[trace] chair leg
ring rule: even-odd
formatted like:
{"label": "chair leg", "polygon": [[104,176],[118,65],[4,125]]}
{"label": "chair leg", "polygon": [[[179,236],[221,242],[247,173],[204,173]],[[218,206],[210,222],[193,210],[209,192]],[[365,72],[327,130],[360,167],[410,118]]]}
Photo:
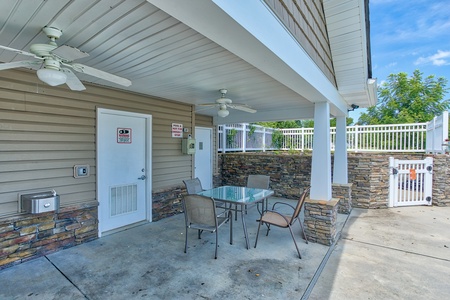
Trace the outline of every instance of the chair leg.
{"label": "chair leg", "polygon": [[292,230],[290,224],[288,227],[290,231],[292,237],[297,251],[300,259],[301,259],[301,257],[299,249],[297,244]]}
{"label": "chair leg", "polygon": [[233,242],[233,221],[232,212],[230,209],[229,211],[228,214],[229,212],[228,218],[230,225],[230,243],[232,246]]}
{"label": "chair leg", "polygon": [[216,235],[216,239],[215,252],[215,259],[217,259],[218,245],[218,230],[215,231]]}
{"label": "chair leg", "polygon": [[260,219],[258,226],[256,238],[254,248],[256,248],[259,235],[260,227],[262,222]]}
{"label": "chair leg", "polygon": [[185,246],[184,253],[187,253],[187,246],[188,232],[188,227],[186,227],[185,242]]}
{"label": "chair leg", "polygon": [[267,224],[267,231],[266,236],[268,236],[270,229],[270,224]]}

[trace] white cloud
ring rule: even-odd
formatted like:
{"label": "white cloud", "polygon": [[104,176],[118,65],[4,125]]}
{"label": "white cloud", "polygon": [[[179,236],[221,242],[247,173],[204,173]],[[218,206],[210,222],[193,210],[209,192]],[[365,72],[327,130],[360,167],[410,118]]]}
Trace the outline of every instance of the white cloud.
{"label": "white cloud", "polygon": [[392,62],[390,63],[385,67],[390,68],[397,66],[398,63],[396,62]]}
{"label": "white cloud", "polygon": [[430,56],[418,58],[414,63],[415,65],[419,65],[431,63],[436,66],[450,65],[450,51],[445,51],[439,50],[434,54]]}

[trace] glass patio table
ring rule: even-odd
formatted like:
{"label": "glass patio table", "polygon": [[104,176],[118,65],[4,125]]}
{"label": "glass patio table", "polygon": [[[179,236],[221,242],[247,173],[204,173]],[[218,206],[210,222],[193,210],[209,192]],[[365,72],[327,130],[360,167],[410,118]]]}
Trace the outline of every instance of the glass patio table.
{"label": "glass patio table", "polygon": [[[246,244],[247,249],[249,249],[249,241],[244,215],[244,210],[246,205],[251,205],[256,204],[261,201],[262,205],[262,211],[264,211],[264,199],[274,194],[272,190],[261,189],[236,186],[223,186],[203,191],[198,193],[200,195],[211,197],[216,201],[230,204],[235,206],[240,205],[241,207],[241,215],[244,233]],[[235,210],[237,214],[237,209],[235,209]]]}

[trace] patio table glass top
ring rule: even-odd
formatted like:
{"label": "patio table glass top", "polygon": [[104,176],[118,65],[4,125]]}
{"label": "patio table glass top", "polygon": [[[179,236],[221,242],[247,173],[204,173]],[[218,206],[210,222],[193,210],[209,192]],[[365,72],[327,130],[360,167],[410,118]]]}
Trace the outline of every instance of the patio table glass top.
{"label": "patio table glass top", "polygon": [[253,188],[234,186],[223,186],[215,188],[209,190],[203,191],[197,194],[201,195],[214,198],[216,200],[227,202],[235,204],[246,205],[259,202],[263,199],[269,197],[275,193],[271,190]]}

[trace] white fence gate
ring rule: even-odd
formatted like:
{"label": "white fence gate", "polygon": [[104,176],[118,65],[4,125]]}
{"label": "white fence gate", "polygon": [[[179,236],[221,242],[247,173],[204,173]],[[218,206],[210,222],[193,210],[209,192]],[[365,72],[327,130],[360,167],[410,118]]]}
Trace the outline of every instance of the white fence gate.
{"label": "white fence gate", "polygon": [[389,162],[390,174],[389,207],[420,205],[432,205],[432,182],[433,158],[429,157],[423,160],[400,160],[390,157]]}

